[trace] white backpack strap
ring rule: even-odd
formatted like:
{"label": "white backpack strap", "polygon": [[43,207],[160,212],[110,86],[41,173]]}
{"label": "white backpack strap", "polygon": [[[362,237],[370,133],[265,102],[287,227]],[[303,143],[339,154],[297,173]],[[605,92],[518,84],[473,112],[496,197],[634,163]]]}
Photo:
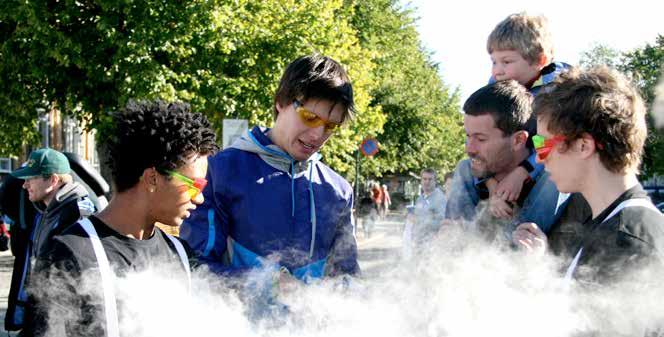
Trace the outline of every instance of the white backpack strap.
{"label": "white backpack strap", "polygon": [[635,207],[637,206],[649,208],[658,212],[660,211],[654,206],[650,200],[643,198],[637,198],[635,199],[629,199],[625,200],[618,205],[602,222],[605,222],[614,216],[623,209],[627,207]]}
{"label": "white backpack strap", "polygon": [[189,260],[183,245],[182,244],[179,240],[172,236],[168,234],[164,233],[170,240],[173,244],[176,249],[177,252],[185,270],[187,276],[189,287],[190,289],[191,287],[191,274],[190,269]]}
{"label": "white backpack strap", "polygon": [[572,276],[578,264],[578,262],[582,253],[583,249],[583,247],[581,247],[575,256],[571,264],[568,268],[565,275],[564,280],[568,282],[572,280]]}
{"label": "white backpack strap", "polygon": [[[654,206],[650,200],[643,198],[636,198],[634,199],[629,199],[625,200],[618,205],[602,222],[603,223],[607,221],[617,214],[625,208],[630,207],[643,207],[651,209],[659,212],[659,210]],[[573,273],[577,266],[584,247],[581,247],[573,260],[566,273],[565,278],[566,281],[571,281]]]}
{"label": "white backpack strap", "polygon": [[97,232],[89,219],[85,218],[78,222],[90,238],[99,267],[101,274],[102,286],[104,297],[104,304],[106,320],[106,337],[120,337],[119,330],[119,325],[116,300],[114,288],[114,275],[111,269],[107,256],[97,233]]}

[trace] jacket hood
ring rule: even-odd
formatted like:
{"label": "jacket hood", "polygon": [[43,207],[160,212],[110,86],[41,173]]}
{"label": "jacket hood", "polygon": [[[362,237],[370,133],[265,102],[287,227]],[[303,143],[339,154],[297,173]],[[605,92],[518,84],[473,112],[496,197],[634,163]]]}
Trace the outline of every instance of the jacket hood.
{"label": "jacket hood", "polygon": [[70,182],[72,183],[67,183],[60,187],[50,204],[46,206],[42,203],[33,203],[38,210],[42,213],[46,212],[46,211],[50,212],[55,210],[62,206],[67,201],[74,198],[83,198],[88,196],[87,190],[80,184],[76,182]]}
{"label": "jacket hood", "polygon": [[308,164],[312,164],[320,160],[321,156],[318,152],[314,153],[310,158],[305,161],[297,161],[291,157],[288,153],[276,145],[268,138],[266,134],[269,130],[268,128],[255,126],[253,129],[245,131],[243,135],[234,141],[230,147],[249,152],[255,153],[259,155],[261,159],[271,166],[285,172],[291,172],[291,168],[295,175],[306,170],[309,166]]}

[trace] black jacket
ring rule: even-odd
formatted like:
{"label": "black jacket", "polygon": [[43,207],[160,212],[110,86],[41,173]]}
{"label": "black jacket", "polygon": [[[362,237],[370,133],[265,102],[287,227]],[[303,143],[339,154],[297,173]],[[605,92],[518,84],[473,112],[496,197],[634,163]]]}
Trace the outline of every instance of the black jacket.
{"label": "black jacket", "polygon": [[5,318],[5,330],[12,331],[21,329],[27,296],[25,292],[25,284],[30,274],[31,266],[34,262],[34,257],[45,251],[51,238],[83,217],[94,213],[95,207],[89,199],[87,189],[75,182],[64,184],[59,190],[47,208],[42,204],[33,204],[37,212],[35,217],[24,222],[25,226],[19,235],[23,237],[23,243],[16,250],[10,290],[8,298],[8,306]]}
{"label": "black jacket", "polygon": [[[570,217],[563,216],[559,222],[554,225],[549,236],[549,243],[554,253],[569,257],[570,262],[582,246],[583,250],[573,277],[586,284],[608,284],[628,276],[633,272],[648,265],[662,269],[662,255],[664,247],[664,216],[659,211],[644,207],[626,207],[614,216],[605,221],[608,216],[619,204],[628,199],[649,199],[640,184],[625,192],[593,220],[589,208],[583,197],[577,194],[571,197],[572,207],[567,210],[573,213]],[[575,210],[574,205],[578,206]]]}

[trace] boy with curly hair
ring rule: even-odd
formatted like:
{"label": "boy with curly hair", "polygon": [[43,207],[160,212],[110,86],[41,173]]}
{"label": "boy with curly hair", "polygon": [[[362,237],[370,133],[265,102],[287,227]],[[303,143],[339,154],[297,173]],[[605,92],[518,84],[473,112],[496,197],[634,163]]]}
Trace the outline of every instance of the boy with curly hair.
{"label": "boy with curly hair", "polygon": [[190,112],[187,104],[157,102],[130,102],[125,109],[113,114],[113,133],[101,136],[106,142],[115,196],[101,213],[75,223],[54,238],[49,250],[39,258],[35,267],[35,275],[30,284],[31,303],[24,336],[36,336],[62,334],[69,336],[120,336],[118,317],[122,312],[122,301],[116,301],[116,277],[147,270],[162,270],[170,278],[186,280],[190,272],[190,249],[180,240],[168,235],[155,226],[157,222],[167,226],[179,226],[203,200],[201,192],[206,183],[207,157],[217,150],[214,133],[204,115]]}

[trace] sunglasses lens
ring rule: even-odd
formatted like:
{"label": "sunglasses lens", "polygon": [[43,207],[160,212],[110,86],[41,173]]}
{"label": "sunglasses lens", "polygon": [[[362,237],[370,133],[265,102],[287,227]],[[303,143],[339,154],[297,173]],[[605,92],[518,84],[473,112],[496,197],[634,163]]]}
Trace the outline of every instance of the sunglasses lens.
{"label": "sunglasses lens", "polygon": [[539,149],[543,147],[545,142],[545,141],[544,137],[539,135],[535,135],[532,139],[535,149]]}
{"label": "sunglasses lens", "polygon": [[193,199],[197,197],[200,192],[197,188],[191,187],[189,188],[188,188],[187,192],[190,198]]}
{"label": "sunglasses lens", "polygon": [[551,151],[551,148],[539,148],[541,149],[537,149],[537,155],[539,160],[541,160],[541,161],[546,159]]}
{"label": "sunglasses lens", "polygon": [[338,128],[339,124],[334,123],[330,122],[327,122],[319,117],[313,112],[309,111],[302,107],[298,107],[297,111],[303,124],[310,128],[316,128],[324,125],[325,132],[330,132],[334,131]]}
{"label": "sunglasses lens", "polygon": [[194,180],[193,187],[194,187],[201,191],[204,189],[207,184],[207,180],[202,178],[197,178]]}
{"label": "sunglasses lens", "polygon": [[324,122],[315,114],[301,107],[297,109],[302,122],[308,127],[312,128],[317,127],[323,124]]}

